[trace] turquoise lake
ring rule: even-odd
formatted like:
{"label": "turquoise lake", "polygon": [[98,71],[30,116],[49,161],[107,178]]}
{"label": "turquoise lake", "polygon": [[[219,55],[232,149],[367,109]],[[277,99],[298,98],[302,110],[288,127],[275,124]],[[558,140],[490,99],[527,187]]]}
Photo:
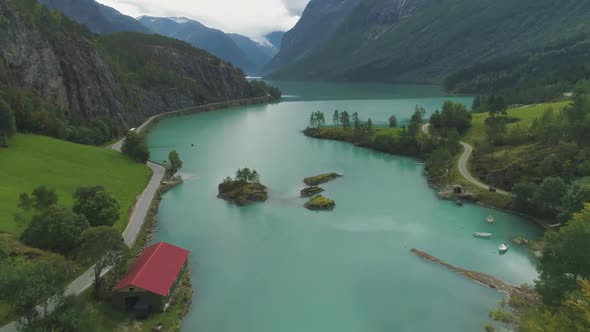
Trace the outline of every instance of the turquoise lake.
{"label": "turquoise lake", "polygon": [[[307,125],[311,111],[325,111],[328,122],[335,109],[358,112],[363,120],[370,116],[376,124],[384,124],[393,113],[402,121],[409,118],[417,104],[432,112],[448,99],[470,104],[471,97],[445,97],[436,87],[420,86],[277,83],[286,95],[282,103],[237,108],[164,120],[151,130],[148,139],[153,161],[163,161],[171,149],[176,149],[184,162],[182,173],[185,183],[164,195],[158,217],[157,240],[167,241],[190,250],[190,266],[195,293],[191,310],[185,320],[183,331],[218,332],[290,332],[481,331],[490,310],[495,308],[503,295],[453,273],[438,265],[423,261],[408,251],[412,248],[420,249],[456,266],[488,273],[514,284],[531,283],[537,275],[532,257],[527,250],[513,246],[505,256],[497,255],[498,245],[520,235],[533,238],[542,233],[532,222],[517,216],[474,205],[459,207],[452,202],[439,200],[427,183],[419,160],[374,152],[344,143],[307,138],[301,132]],[[216,198],[218,183],[241,167],[257,169],[269,191],[269,201],[248,207],[238,207]],[[313,212],[305,209],[299,195],[304,177],[332,171],[345,176],[322,186],[337,205],[332,212]],[[492,232],[493,239],[486,240],[471,237],[474,231]],[[489,214],[495,215],[496,223],[489,225],[484,221]]]}

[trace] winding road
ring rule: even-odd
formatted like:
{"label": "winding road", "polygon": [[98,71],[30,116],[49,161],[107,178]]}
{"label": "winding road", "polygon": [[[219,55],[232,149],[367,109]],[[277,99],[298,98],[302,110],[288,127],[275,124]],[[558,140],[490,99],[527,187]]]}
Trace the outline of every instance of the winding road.
{"label": "winding road", "polygon": [[[154,198],[165,173],[165,167],[148,160],[147,165],[152,171],[152,176],[147,186],[138,198],[130,216],[128,224],[122,235],[124,242],[127,246],[131,247],[134,243],[141,230]],[[231,101],[212,103],[173,111],[154,115],[149,118],[134,130],[139,133],[146,128],[151,122],[160,117],[172,115],[180,115],[188,111],[205,110],[212,110],[227,107],[238,104],[263,102],[269,98],[266,97],[255,97]],[[79,295],[91,286],[94,281],[94,276],[93,267],[91,267],[67,286],[64,294],[67,296],[72,295]],[[17,332],[17,322],[13,321],[7,325],[0,328],[0,332]],[[123,144],[124,138],[111,145],[110,149],[120,152]],[[111,268],[109,267],[101,274],[104,275],[109,272]],[[49,312],[53,310],[53,306],[50,299]],[[40,313],[42,309],[40,305],[37,309]]]}
{"label": "winding road", "polygon": [[[130,247],[133,245],[138,235],[141,230],[159,186],[165,174],[165,168],[155,163],[148,161],[147,165],[152,171],[152,176],[147,186],[138,198],[129,218],[128,224],[122,235],[125,244]],[[66,296],[73,295],[79,295],[91,286],[94,281],[94,272],[92,266],[68,285],[64,293]],[[17,332],[17,322],[12,322],[0,329],[0,332]],[[120,152],[122,144],[124,139],[121,140],[112,145],[111,149]],[[135,130],[140,131],[156,117],[152,117]],[[50,300],[48,310],[52,312],[53,306]],[[103,275],[109,272],[111,268],[109,267],[101,274]],[[37,309],[41,312],[41,306]]]}
{"label": "winding road", "polygon": [[[489,190],[490,185],[483,183],[471,175],[468,169],[468,161],[472,154],[474,149],[470,144],[463,142],[459,142],[464,149],[463,153],[459,159],[458,164],[458,169],[461,175],[467,180],[474,185],[485,190]],[[422,130],[427,136],[431,136],[429,129],[430,123],[425,123],[427,124],[422,125]],[[511,193],[501,190],[497,189],[496,193],[503,195],[509,196]]]}

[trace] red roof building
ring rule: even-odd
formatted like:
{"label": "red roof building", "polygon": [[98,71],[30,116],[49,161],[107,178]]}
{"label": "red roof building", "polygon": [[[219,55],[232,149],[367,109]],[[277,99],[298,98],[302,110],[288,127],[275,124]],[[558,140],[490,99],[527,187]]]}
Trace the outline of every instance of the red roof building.
{"label": "red roof building", "polygon": [[176,288],[182,277],[186,268],[189,251],[165,242],[161,242],[146,248],[133,264],[126,275],[113,287],[113,291],[127,307],[135,306],[139,302],[150,305],[154,309],[159,309],[164,310],[175,292]]}

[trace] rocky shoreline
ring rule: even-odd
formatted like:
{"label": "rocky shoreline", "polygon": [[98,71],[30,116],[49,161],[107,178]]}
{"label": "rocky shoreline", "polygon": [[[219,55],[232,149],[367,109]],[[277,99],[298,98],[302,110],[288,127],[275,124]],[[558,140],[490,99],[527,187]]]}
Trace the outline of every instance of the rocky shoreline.
{"label": "rocky shoreline", "polygon": [[257,202],[265,202],[268,198],[267,187],[259,183],[251,183],[239,181],[230,181],[219,184],[218,189],[219,192],[217,197],[225,200],[240,206],[245,206]]}

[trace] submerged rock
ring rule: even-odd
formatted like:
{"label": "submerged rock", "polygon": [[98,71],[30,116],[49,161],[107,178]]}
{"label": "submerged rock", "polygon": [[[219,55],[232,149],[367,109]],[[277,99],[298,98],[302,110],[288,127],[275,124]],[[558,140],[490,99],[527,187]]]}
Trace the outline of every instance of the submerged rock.
{"label": "submerged rock", "polygon": [[259,183],[252,183],[240,181],[228,181],[220,184],[218,188],[219,192],[217,197],[233,203],[240,206],[245,206],[255,202],[265,202],[268,198],[267,187]]}
{"label": "submerged rock", "polygon": [[312,210],[330,210],[334,208],[335,206],[335,201],[331,199],[325,197],[321,195],[319,195],[313,198],[304,205],[307,209]]}
{"label": "submerged rock", "polygon": [[303,189],[301,191],[300,197],[303,198],[313,197],[314,196],[323,192],[324,192],[324,189],[320,187],[315,186],[311,186]]}
{"label": "submerged rock", "polygon": [[336,173],[324,173],[326,174],[321,174],[316,176],[308,177],[303,180],[306,185],[311,186],[317,186],[317,185],[332,181],[333,180],[342,176]]}

